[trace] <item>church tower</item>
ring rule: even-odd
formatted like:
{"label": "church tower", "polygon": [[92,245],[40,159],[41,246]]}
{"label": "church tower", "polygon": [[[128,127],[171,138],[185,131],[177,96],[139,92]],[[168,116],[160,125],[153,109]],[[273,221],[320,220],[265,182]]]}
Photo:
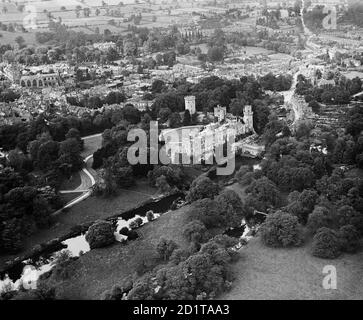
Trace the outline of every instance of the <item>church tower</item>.
{"label": "church tower", "polygon": [[246,105],[244,108],[243,116],[243,120],[245,124],[246,128],[247,133],[248,131],[252,132],[254,131],[253,124],[253,113],[251,105]]}

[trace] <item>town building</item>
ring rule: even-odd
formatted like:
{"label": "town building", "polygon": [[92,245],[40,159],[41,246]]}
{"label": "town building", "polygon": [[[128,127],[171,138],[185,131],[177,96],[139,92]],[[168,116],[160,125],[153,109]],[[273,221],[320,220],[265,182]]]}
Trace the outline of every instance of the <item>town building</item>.
{"label": "town building", "polygon": [[21,76],[19,83],[20,83],[21,87],[32,88],[36,88],[51,87],[58,86],[60,83],[60,78],[58,74],[56,73],[38,73],[34,75],[25,75]]}

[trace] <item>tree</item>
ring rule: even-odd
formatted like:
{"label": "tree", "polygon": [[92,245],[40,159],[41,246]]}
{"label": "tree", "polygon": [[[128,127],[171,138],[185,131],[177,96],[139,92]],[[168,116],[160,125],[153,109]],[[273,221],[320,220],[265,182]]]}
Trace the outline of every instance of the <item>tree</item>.
{"label": "tree", "polygon": [[311,108],[314,113],[319,114],[320,109],[320,105],[316,100],[312,100],[311,102],[310,100],[308,107]]}
{"label": "tree", "polygon": [[152,85],[151,90],[153,94],[157,93],[161,93],[161,91],[162,91],[164,87],[165,89],[165,85],[164,81],[157,79],[153,81]]}
{"label": "tree", "polygon": [[240,99],[233,99],[230,104],[229,106],[229,110],[233,115],[238,116],[243,116],[243,110],[245,105],[245,101],[244,101]]}
{"label": "tree", "polygon": [[115,241],[114,231],[114,227],[112,223],[105,221],[98,221],[90,227],[86,234],[86,239],[92,249],[97,248],[101,248],[107,246],[111,244]]}
{"label": "tree", "polygon": [[332,227],[333,222],[333,218],[331,214],[327,208],[319,206],[316,206],[314,210],[308,217],[307,226],[310,231],[314,234],[315,234],[317,230],[323,227],[328,227],[326,228]]}
{"label": "tree", "polygon": [[83,161],[80,155],[80,144],[78,140],[74,138],[70,138],[65,140],[60,143],[59,152],[59,156],[58,160],[59,164],[59,167],[64,174],[68,176],[73,172],[78,171],[83,165]]}
{"label": "tree", "polygon": [[180,112],[184,110],[184,100],[181,96],[174,92],[166,92],[168,93],[163,93],[158,95],[155,100],[155,101],[151,107],[153,114],[157,115],[160,109],[164,108],[168,108],[173,112]]}
{"label": "tree", "polygon": [[171,108],[161,108],[158,113],[159,118],[161,123],[165,123],[169,118],[172,113],[173,112],[169,109]]}
{"label": "tree", "polygon": [[223,60],[224,56],[224,51],[223,47],[220,47],[214,46],[209,49],[207,54],[210,61],[213,62],[218,62]]}
{"label": "tree", "polygon": [[168,184],[167,179],[163,174],[156,179],[156,186],[158,189],[160,193],[165,194],[169,193],[171,189],[170,185]]}
{"label": "tree", "polygon": [[[241,186],[245,185],[249,185],[252,181],[252,179],[249,179],[253,177],[253,172],[251,172],[251,170],[249,166],[245,165],[246,166],[241,166],[237,172],[236,171],[235,177],[238,182]],[[250,173],[252,174],[248,176],[246,175]]]}
{"label": "tree", "polygon": [[19,171],[20,170],[22,169],[27,159],[25,155],[21,151],[14,149],[15,150],[11,150],[8,155],[8,159],[10,163],[10,164],[14,169]]}
{"label": "tree", "polygon": [[126,120],[132,124],[136,124],[140,122],[141,118],[140,111],[130,104],[128,104],[122,109],[122,113],[125,120]]}
{"label": "tree", "polygon": [[248,195],[248,199],[251,200],[254,205],[255,203],[255,209],[262,211],[266,211],[270,206],[274,207],[278,206],[281,202],[280,192],[277,187],[272,181],[265,177],[260,178],[254,181],[247,187],[245,191]]}
{"label": "tree", "polygon": [[266,146],[270,146],[272,144],[279,138],[285,137],[290,135],[290,133],[286,124],[286,123],[278,119],[277,116],[272,114],[273,115],[270,115],[268,123],[266,124],[264,132],[262,137],[265,142]]}
{"label": "tree", "polygon": [[49,227],[50,223],[50,215],[52,211],[52,209],[50,203],[43,197],[38,195],[38,196],[34,198],[33,203],[33,215],[36,222],[37,227],[42,228]]}
{"label": "tree", "polygon": [[339,208],[338,209],[337,213],[339,226],[351,225],[357,228],[358,230],[363,231],[363,216],[362,214],[357,212],[354,208],[348,205],[344,205]]}
{"label": "tree", "polygon": [[[286,208],[287,211],[292,214],[297,216],[298,217],[300,222],[305,224],[308,218],[308,216],[314,209],[316,202],[318,198],[318,193],[314,190],[305,190],[301,193],[295,192],[294,193],[296,196],[294,200],[292,200]],[[292,193],[288,196],[291,197]]]}
{"label": "tree", "polygon": [[191,202],[195,201],[199,199],[208,198],[213,198],[218,194],[219,190],[218,185],[213,182],[212,180],[207,177],[203,176],[199,176],[201,177],[196,178],[192,183],[189,191],[187,195],[186,200]]}
{"label": "tree", "polygon": [[312,254],[318,257],[328,259],[332,259],[336,258],[341,254],[342,242],[340,238],[339,233],[334,230],[327,228],[323,227],[318,230],[313,239],[312,248]]}
{"label": "tree", "polygon": [[167,182],[170,186],[174,186],[181,187],[183,180],[183,175],[181,169],[177,166],[170,165],[168,166],[155,166],[148,174],[148,179],[151,186],[156,186],[157,179],[162,176],[164,176],[165,177]]}
{"label": "tree", "polygon": [[167,261],[170,257],[174,250],[178,247],[176,243],[172,240],[168,240],[164,238],[161,238],[158,244],[156,249],[158,254],[164,261]]}
{"label": "tree", "polygon": [[215,198],[215,202],[218,203],[219,207],[222,208],[220,213],[224,218],[225,222],[224,225],[232,228],[240,226],[243,218],[245,214],[244,211],[243,204],[239,195],[233,190],[225,189]]}
{"label": "tree", "polygon": [[191,242],[198,243],[202,243],[206,241],[208,237],[208,235],[207,230],[205,226],[201,221],[197,220],[194,220],[190,222],[183,228],[183,234],[186,239]]}
{"label": "tree", "polygon": [[15,42],[19,45],[19,48],[22,48],[24,45],[25,41],[23,37],[22,36],[18,36],[15,38]]}
{"label": "tree", "polygon": [[189,110],[185,110],[183,120],[183,126],[190,126],[191,124],[191,116]]}
{"label": "tree", "polygon": [[6,220],[3,224],[1,233],[1,237],[0,248],[6,252],[14,253],[17,252],[22,249],[23,245],[23,232],[21,224],[21,220],[16,218],[13,218],[9,220]]}
{"label": "tree", "polygon": [[79,142],[80,148],[82,151],[84,143],[85,142],[81,139],[81,135],[78,129],[74,128],[70,128],[68,132],[66,133],[65,138],[68,139],[75,139]]}
{"label": "tree", "polygon": [[261,231],[261,238],[264,243],[269,246],[276,247],[281,247],[300,246],[303,240],[302,237],[301,226],[299,225],[297,217],[285,212],[281,211],[277,211],[268,215],[265,221],[261,226],[260,233]]}
{"label": "tree", "polygon": [[224,225],[226,221],[225,222],[225,218],[222,213],[224,208],[218,203],[214,200],[207,198],[203,198],[205,199],[200,199],[194,202],[191,207],[189,212],[190,218],[201,221],[207,228],[220,227]]}
{"label": "tree", "polygon": [[169,117],[169,127],[172,128],[176,128],[180,127],[182,122],[181,119],[180,114],[177,112],[172,113]]}
{"label": "tree", "polygon": [[360,235],[358,231],[354,226],[350,225],[345,225],[339,229],[339,234],[342,241],[342,250],[343,252],[354,253],[358,251],[360,247]]}
{"label": "tree", "polygon": [[112,173],[114,176],[115,181],[118,186],[122,188],[126,188],[131,187],[135,183],[133,175],[133,171],[131,166],[121,166],[117,164],[117,162],[113,164],[112,169]]}

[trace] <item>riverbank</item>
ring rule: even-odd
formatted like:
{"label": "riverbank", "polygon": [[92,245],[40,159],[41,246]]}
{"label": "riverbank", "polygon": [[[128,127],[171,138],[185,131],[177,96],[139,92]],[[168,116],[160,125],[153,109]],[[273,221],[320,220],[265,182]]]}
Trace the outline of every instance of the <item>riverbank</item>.
{"label": "riverbank", "polygon": [[157,195],[156,189],[149,186],[146,178],[142,180],[137,180],[136,185],[126,191],[120,191],[117,197],[111,198],[104,198],[90,197],[74,206],[68,210],[63,212],[55,217],[51,228],[40,231],[27,239],[24,250],[15,255],[4,255],[0,256],[0,269],[3,269],[6,265],[6,261],[15,259],[16,257],[26,255],[34,246],[62,236],[78,225],[90,223],[98,219],[104,219],[135,207]]}
{"label": "riverbank", "polygon": [[56,287],[57,295],[57,299],[99,299],[104,291],[109,289],[113,286],[121,283],[123,279],[130,277],[145,264],[145,268],[153,266],[157,264],[162,264],[156,251],[156,247],[161,237],[173,240],[180,248],[185,249],[190,245],[182,235],[182,226],[186,224],[188,220],[188,211],[190,206],[187,205],[179,209],[164,214],[158,219],[145,225],[141,228],[137,230],[139,238],[125,245],[118,243],[105,248],[92,250],[86,254],[81,256],[70,265],[71,270],[70,275],[67,279],[58,281],[51,277],[50,279],[44,280],[47,284]]}

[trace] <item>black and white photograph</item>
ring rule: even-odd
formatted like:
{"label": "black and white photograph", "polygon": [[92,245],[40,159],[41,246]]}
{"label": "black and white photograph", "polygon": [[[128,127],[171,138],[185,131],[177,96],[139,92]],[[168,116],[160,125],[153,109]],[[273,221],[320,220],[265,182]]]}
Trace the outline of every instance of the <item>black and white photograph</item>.
{"label": "black and white photograph", "polygon": [[197,316],[222,320],[233,313],[241,315],[233,301],[260,300],[363,300],[363,0],[0,0],[0,309],[11,300],[118,300],[117,306],[128,306],[123,319],[163,319]]}

